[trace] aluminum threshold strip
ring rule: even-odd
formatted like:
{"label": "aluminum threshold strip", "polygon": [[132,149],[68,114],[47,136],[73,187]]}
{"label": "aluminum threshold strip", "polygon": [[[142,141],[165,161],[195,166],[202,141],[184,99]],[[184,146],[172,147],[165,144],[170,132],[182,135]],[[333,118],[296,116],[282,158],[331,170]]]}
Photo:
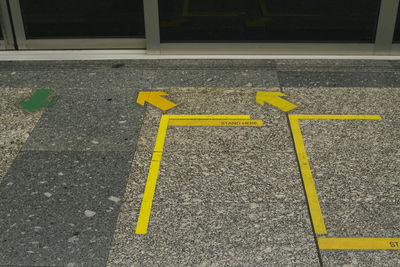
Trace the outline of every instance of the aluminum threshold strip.
{"label": "aluminum threshold strip", "polygon": [[160,55],[146,54],[146,50],[60,50],[56,51],[50,50],[41,50],[39,51],[0,51],[0,61],[25,61],[64,60],[125,60],[146,59],[150,60],[155,59],[340,59],[381,60],[400,60],[400,56],[391,56],[343,55]]}

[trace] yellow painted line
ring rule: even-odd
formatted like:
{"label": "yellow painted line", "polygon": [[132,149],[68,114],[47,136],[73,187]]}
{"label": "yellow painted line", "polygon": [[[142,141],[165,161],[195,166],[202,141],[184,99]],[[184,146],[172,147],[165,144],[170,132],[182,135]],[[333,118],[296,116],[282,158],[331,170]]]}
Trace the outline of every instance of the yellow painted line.
{"label": "yellow painted line", "polygon": [[327,234],[327,232],[321,210],[315,186],[311,171],[303,140],[298,120],[295,116],[289,115],[289,119],[293,136],[296,151],[298,158],[302,176],[303,181],[305,188],[306,194],[308,201],[313,224],[316,234]]}
{"label": "yellow painted line", "polygon": [[164,143],[166,135],[168,124],[169,119],[169,115],[162,115],[160,122],[159,128],[155,145],[154,150],[156,152],[161,152],[163,151]]}
{"label": "yellow painted line", "polygon": [[380,115],[300,115],[296,114],[298,115],[288,115],[291,117],[297,119],[331,119],[350,120],[380,120],[382,119]]}
{"label": "yellow painted line", "polygon": [[141,206],[140,212],[136,228],[136,234],[146,234],[148,226],[154,194],[160,165],[162,154],[161,152],[154,152],[153,155],[146,183],[146,185],[142,201]]}
{"label": "yellow painted line", "polygon": [[247,120],[245,119],[250,119],[250,115],[215,115],[209,114],[211,115],[165,115],[163,116],[167,116],[171,119],[242,119]]}
{"label": "yellow painted line", "polygon": [[262,120],[170,120],[168,125],[171,126],[263,126],[263,124]]}
{"label": "yellow painted line", "polygon": [[381,120],[381,116],[377,115],[307,115],[289,114],[289,119],[295,145],[303,180],[309,205],[313,224],[316,234],[327,234],[326,227],[323,218],[316,190],[309,163],[307,154],[305,148],[304,143],[299,124],[299,119],[329,119],[352,120]]}
{"label": "yellow painted line", "polygon": [[159,127],[154,150],[147,179],[139,216],[136,228],[136,234],[146,234],[151,211],[152,203],[154,195],[162,154],[165,139],[168,125],[169,115],[162,115]]}
{"label": "yellow painted line", "polygon": [[356,250],[359,249],[372,250],[377,249],[381,249],[400,250],[400,238],[318,238],[318,244],[320,249],[330,249],[334,250],[345,249],[352,249]]}

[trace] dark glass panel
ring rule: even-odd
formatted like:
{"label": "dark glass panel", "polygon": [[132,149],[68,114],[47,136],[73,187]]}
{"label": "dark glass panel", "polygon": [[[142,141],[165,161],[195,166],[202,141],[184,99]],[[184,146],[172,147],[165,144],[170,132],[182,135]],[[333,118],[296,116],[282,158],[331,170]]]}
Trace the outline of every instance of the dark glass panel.
{"label": "dark glass panel", "polygon": [[393,40],[394,43],[399,43],[400,41],[400,12],[399,14],[400,10],[400,4],[399,6],[397,15],[397,19],[395,29]]}
{"label": "dark glass panel", "polygon": [[257,41],[288,42],[374,42],[380,2],[376,0],[296,0],[167,0],[159,0],[160,28],[162,42],[203,42]]}
{"label": "dark glass panel", "polygon": [[61,38],[122,37],[143,37],[145,33],[144,28],[144,21],[143,0],[63,0],[21,0],[20,2],[26,35],[28,39],[37,38]]}

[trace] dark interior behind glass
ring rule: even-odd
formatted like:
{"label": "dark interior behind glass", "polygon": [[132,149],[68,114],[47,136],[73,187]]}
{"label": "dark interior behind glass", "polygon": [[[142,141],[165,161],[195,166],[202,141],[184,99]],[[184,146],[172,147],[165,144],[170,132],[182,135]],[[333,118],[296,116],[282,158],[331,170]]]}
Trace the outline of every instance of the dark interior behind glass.
{"label": "dark interior behind glass", "polygon": [[142,37],[145,35],[144,26],[144,21],[143,0],[70,0],[66,1],[54,0],[21,0],[20,2],[26,35],[28,39],[37,38],[55,38],[116,37]]}
{"label": "dark interior behind glass", "polygon": [[379,0],[287,0],[159,0],[161,42],[217,42],[246,41],[298,42],[374,42],[380,3]]}
{"label": "dark interior behind glass", "polygon": [[400,42],[400,13],[399,15],[400,8],[400,4],[399,6],[397,15],[397,19],[395,29],[393,40],[393,42],[398,43]]}

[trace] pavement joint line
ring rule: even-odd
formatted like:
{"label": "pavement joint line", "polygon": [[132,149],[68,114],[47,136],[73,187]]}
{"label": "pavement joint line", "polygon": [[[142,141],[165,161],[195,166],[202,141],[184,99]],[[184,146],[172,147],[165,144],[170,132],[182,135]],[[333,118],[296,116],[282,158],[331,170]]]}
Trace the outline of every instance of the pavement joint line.
{"label": "pavement joint line", "polygon": [[[161,118],[158,131],[154,149],[143,196],[135,233],[138,234],[146,234],[150,217],[151,209],[154,195],[164,146],[168,125],[175,126],[263,126],[262,120],[250,120],[250,115],[204,115],[162,115]],[[229,123],[233,123],[236,125],[229,125]]]}
{"label": "pavement joint line", "polygon": [[[382,120],[381,115],[307,115],[289,114],[288,116],[293,137],[306,193],[307,201],[309,204],[313,226],[316,234],[323,235],[327,234],[326,227],[323,218],[316,190],[304,144],[303,138],[301,132],[299,122],[300,119],[313,119],[358,120]],[[321,237],[317,238],[319,249],[342,250],[384,250],[388,249],[393,250],[400,250],[400,238],[333,238]]]}

